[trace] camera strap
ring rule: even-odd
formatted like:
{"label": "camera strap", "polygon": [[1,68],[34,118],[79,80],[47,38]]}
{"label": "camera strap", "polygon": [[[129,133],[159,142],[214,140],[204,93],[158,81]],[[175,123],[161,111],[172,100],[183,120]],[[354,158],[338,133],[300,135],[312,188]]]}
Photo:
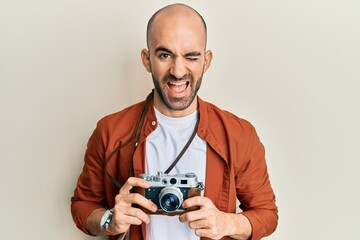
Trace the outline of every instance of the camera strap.
{"label": "camera strap", "polygon": [[178,162],[184,154],[192,142],[196,135],[198,126],[199,119],[199,115],[197,118],[197,121],[193,132],[190,138],[180,153],[168,169],[163,173],[168,174],[169,174],[171,170],[175,167]]}
{"label": "camera strap", "polygon": [[105,163],[105,171],[107,175],[111,180],[117,187],[119,189],[123,186],[108,172],[107,167],[108,164],[114,154],[118,152],[127,145],[134,139],[135,139],[132,150],[131,157],[129,173],[129,176],[133,176],[133,163],[132,159],[134,155],[136,148],[138,144],[139,138],[141,131],[145,118],[147,112],[150,104],[150,102],[154,95],[154,90],[152,90],[152,92],[148,95],[142,108],[138,119],[134,130],[132,134],[128,140],[127,140],[113,151],[106,160]]}
{"label": "camera strap", "polygon": [[[150,106],[151,99],[153,99],[154,94],[154,90],[152,90],[152,91],[147,97],[145,101],[145,103],[141,111],[134,130],[130,138],[113,151],[106,160],[105,163],[105,171],[107,175],[111,180],[117,187],[119,189],[123,186],[108,172],[107,167],[109,162],[114,154],[119,151],[133,140],[135,139],[132,150],[131,155],[130,167],[129,172],[129,176],[134,176],[133,164],[132,160],[139,140],[142,127],[145,120],[146,113],[148,112],[149,104]],[[199,121],[199,115],[193,132],[187,143],[171,165],[170,166],[164,173],[167,174],[174,168],[186,151],[192,142],[196,135]]]}

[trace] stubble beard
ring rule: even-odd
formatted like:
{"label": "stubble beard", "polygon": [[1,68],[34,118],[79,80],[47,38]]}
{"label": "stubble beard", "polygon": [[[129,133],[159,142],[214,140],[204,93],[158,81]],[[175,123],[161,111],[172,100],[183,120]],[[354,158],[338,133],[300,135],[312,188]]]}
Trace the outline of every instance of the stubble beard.
{"label": "stubble beard", "polygon": [[162,81],[163,82],[165,83],[164,89],[162,89],[159,83],[159,81],[152,73],[152,77],[154,85],[154,86],[160,98],[167,108],[171,110],[179,111],[187,109],[189,107],[196,97],[201,85],[203,74],[203,72],[197,81],[196,84],[194,91],[192,88],[193,83],[194,85],[194,79],[192,75],[188,74],[186,77],[187,80],[188,78],[189,84],[190,91],[190,95],[181,98],[177,98],[166,96],[165,91],[166,86],[168,81],[173,80],[174,80],[177,79],[170,75],[165,76]]}

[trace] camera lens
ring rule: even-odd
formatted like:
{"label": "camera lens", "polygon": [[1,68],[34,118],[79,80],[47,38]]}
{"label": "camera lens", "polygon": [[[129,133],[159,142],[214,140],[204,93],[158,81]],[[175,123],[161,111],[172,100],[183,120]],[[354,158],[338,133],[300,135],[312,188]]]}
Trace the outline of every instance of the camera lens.
{"label": "camera lens", "polygon": [[172,194],[168,194],[164,195],[161,201],[163,209],[166,211],[175,211],[179,206],[179,201],[177,197]]}
{"label": "camera lens", "polygon": [[160,207],[166,212],[172,212],[177,210],[181,205],[183,201],[183,197],[181,192],[178,188],[174,187],[166,187],[162,189],[159,195],[159,199]]}

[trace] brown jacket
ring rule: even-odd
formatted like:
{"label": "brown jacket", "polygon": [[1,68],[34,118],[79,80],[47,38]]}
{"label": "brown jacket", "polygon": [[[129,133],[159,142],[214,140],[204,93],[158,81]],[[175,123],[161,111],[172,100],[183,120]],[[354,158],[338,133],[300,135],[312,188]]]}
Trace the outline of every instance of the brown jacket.
{"label": "brown jacket", "polygon": [[[198,98],[200,118],[197,135],[207,142],[207,165],[204,195],[212,200],[219,210],[231,213],[236,213],[236,196],[239,200],[242,213],[250,220],[252,227],[252,239],[259,239],[272,233],[276,229],[278,217],[274,194],[269,181],[265,159],[265,152],[253,126],[248,122],[236,116]],[[105,117],[99,121],[97,126],[89,140],[85,157],[85,164],[79,179],[71,201],[71,209],[73,218],[79,229],[90,235],[85,226],[86,220],[90,213],[96,209],[104,207],[113,208],[118,189],[105,173],[104,164],[109,155],[120,145],[130,138],[134,129],[144,101],[114,114]],[[137,147],[133,157],[134,177],[145,171],[145,156],[146,138],[158,125],[151,101],[142,129]],[[134,143],[133,141],[112,157],[107,166],[108,172],[122,184],[128,179],[130,166],[131,154]],[[132,226],[130,232],[131,240],[144,239],[146,226],[142,226]],[[116,239],[114,236],[108,239]]]}

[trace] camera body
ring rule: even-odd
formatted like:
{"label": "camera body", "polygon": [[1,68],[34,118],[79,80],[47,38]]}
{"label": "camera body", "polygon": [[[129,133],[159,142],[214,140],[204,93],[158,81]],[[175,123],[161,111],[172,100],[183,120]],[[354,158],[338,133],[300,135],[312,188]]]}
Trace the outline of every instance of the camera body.
{"label": "camera body", "polygon": [[139,178],[146,180],[150,185],[150,187],[146,189],[136,187],[135,192],[139,193],[157,205],[157,211],[154,213],[142,208],[146,212],[150,214],[178,215],[186,211],[193,210],[195,209],[184,209],[182,206],[183,201],[191,197],[196,196],[200,196],[203,189],[203,183],[197,181],[197,177],[196,174],[192,173],[169,175],[161,172],[158,172],[156,176],[147,174],[140,174]]}

